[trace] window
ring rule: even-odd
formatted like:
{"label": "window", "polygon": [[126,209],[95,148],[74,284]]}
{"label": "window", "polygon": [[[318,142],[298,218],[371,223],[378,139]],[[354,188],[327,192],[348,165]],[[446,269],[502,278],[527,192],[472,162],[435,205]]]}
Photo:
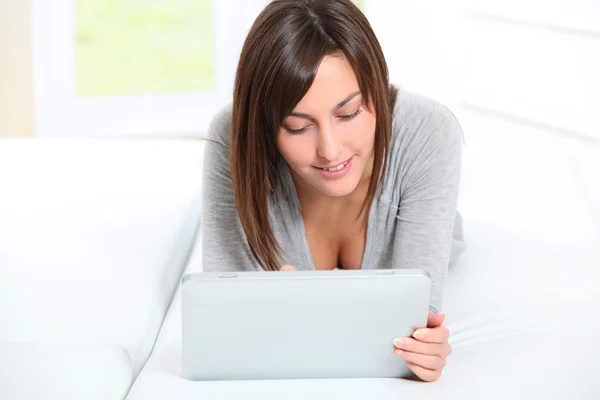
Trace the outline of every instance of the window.
{"label": "window", "polygon": [[200,92],[213,90],[214,76],[213,6],[211,0],[75,0],[76,76],[76,95],[122,95],[152,93]]}
{"label": "window", "polygon": [[[244,39],[253,21],[270,0],[54,0],[33,0],[33,10],[36,104],[36,123],[39,136],[103,137],[110,136],[156,136],[185,137],[202,135],[214,114],[230,101],[237,62]],[[355,2],[364,7],[364,0]]]}

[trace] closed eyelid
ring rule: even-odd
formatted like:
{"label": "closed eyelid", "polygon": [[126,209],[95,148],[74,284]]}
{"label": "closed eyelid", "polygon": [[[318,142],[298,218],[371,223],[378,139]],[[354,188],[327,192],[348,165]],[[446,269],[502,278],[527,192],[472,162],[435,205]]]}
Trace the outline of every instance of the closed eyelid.
{"label": "closed eyelid", "polygon": [[359,111],[360,110],[360,106],[356,106],[354,107],[347,109],[349,110],[340,111],[338,115],[344,116],[346,115],[350,115],[355,113]]}
{"label": "closed eyelid", "polygon": [[349,103],[342,108],[344,109],[340,109],[336,111],[337,116],[338,115],[345,115],[353,113],[360,109],[363,105],[363,101],[354,101],[356,102]]}
{"label": "closed eyelid", "polygon": [[[357,98],[360,99],[360,103],[362,104],[362,92],[358,91],[353,93],[346,98],[340,102],[333,108],[332,113],[338,112],[344,107],[348,106],[351,102]],[[288,115],[294,117],[303,118],[314,121],[314,117],[309,114],[298,112],[293,112]]]}
{"label": "closed eyelid", "polygon": [[301,124],[296,124],[296,126],[293,125],[295,124],[288,124],[284,123],[282,126],[287,129],[292,130],[298,130],[307,128],[313,125],[313,123]]}
{"label": "closed eyelid", "polygon": [[308,125],[307,125],[300,127],[294,127],[294,128],[284,125],[282,126],[284,130],[291,134],[298,134],[303,133],[309,129],[311,128],[312,124]]}
{"label": "closed eyelid", "polygon": [[[284,119],[283,125],[294,124],[296,124],[306,126],[310,125],[315,122],[311,119],[313,118],[306,117],[301,114],[289,114],[291,115]],[[288,119],[292,119],[289,122]]]}

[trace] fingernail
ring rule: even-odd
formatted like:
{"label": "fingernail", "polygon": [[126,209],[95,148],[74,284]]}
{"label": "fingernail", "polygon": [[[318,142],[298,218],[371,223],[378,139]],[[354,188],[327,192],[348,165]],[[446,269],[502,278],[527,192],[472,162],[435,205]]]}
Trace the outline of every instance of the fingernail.
{"label": "fingernail", "polygon": [[423,339],[425,336],[425,331],[421,330],[417,330],[413,335],[415,338],[419,339]]}
{"label": "fingernail", "polygon": [[403,347],[406,343],[406,340],[401,338],[395,338],[393,342],[395,346],[399,347]]}
{"label": "fingernail", "polygon": [[405,352],[401,350],[397,349],[396,348],[395,353],[398,355],[403,355]]}

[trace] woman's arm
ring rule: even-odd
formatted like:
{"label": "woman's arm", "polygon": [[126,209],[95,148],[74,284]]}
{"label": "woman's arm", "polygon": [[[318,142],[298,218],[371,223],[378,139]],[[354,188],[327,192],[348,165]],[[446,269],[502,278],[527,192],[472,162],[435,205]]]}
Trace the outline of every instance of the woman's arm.
{"label": "woman's arm", "polygon": [[461,164],[462,131],[454,115],[442,105],[432,100],[422,99],[403,112],[403,120],[401,138],[398,149],[401,160],[398,174],[400,197],[394,246],[394,253],[398,265],[424,269],[429,273],[432,280],[432,290],[429,309],[436,314],[441,310],[444,286],[449,262],[460,182]]}
{"label": "woman's arm", "polygon": [[231,108],[229,107],[220,111],[211,121],[208,131],[208,139],[205,144],[203,175],[203,207],[201,223],[202,235],[202,251],[203,271],[207,272],[216,271],[233,271],[258,270],[258,265],[252,255],[239,220],[234,198],[229,158],[229,139],[231,112]]}
{"label": "woman's arm", "polygon": [[429,315],[427,327],[419,329],[410,337],[395,340],[395,354],[404,360],[417,377],[426,381],[434,381],[440,377],[448,356],[452,350],[448,342],[449,332],[443,324],[446,315],[438,314],[441,309],[444,287],[452,245],[461,170],[462,131],[455,117],[447,108],[432,100],[416,96],[404,104],[399,114],[399,133],[394,155],[398,166],[396,178],[399,200],[394,246],[394,254],[400,266],[425,269],[430,275],[432,282],[432,289],[429,308],[434,313]]}

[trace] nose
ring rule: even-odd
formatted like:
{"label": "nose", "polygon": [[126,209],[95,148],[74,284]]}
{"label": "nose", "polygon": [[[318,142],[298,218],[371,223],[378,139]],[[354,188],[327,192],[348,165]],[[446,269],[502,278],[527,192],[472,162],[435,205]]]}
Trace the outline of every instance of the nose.
{"label": "nose", "polygon": [[338,160],[342,150],[342,144],[335,131],[331,125],[321,125],[318,134],[318,138],[317,151],[319,156],[329,161],[334,161]]}

